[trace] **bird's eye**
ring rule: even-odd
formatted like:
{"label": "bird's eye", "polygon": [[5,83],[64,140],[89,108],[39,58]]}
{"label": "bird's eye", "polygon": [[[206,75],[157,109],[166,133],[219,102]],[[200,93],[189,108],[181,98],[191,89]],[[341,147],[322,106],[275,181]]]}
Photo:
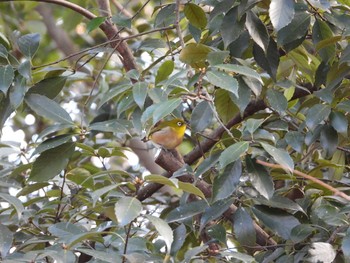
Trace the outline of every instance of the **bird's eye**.
{"label": "bird's eye", "polygon": [[182,126],[182,122],[178,121],[180,122],[177,122],[177,124],[180,128]]}

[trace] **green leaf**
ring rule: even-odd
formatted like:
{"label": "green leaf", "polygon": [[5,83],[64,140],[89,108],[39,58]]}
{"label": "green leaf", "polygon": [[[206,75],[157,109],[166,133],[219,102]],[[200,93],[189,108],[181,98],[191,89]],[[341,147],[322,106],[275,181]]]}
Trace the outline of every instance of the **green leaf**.
{"label": "green leaf", "polygon": [[194,185],[193,184],[180,181],[178,181],[178,188],[184,191],[197,196],[202,197],[200,198],[205,199],[205,196],[203,192],[198,188]]}
{"label": "green leaf", "polygon": [[224,43],[225,49],[234,41],[239,37],[244,30],[245,22],[245,16],[240,17],[238,13],[238,6],[232,8],[226,13],[224,17],[220,28],[220,32]]}
{"label": "green leaf", "polygon": [[245,76],[251,78],[253,78],[257,80],[262,83],[264,83],[263,82],[260,75],[254,70],[246,66],[243,66],[235,64],[218,64],[220,65],[215,65],[214,67],[227,71],[228,71]]}
{"label": "green leaf", "polygon": [[290,239],[291,236],[291,232],[293,228],[300,224],[298,220],[293,216],[282,210],[271,208],[267,208],[263,206],[254,206],[252,209],[257,218],[267,227],[277,234],[279,236],[286,240]]}
{"label": "green leaf", "polygon": [[17,193],[16,197],[25,196],[27,196],[35,191],[40,190],[38,189],[43,189],[45,187],[49,185],[49,183],[45,182],[41,183],[39,183],[29,184],[24,187]]}
{"label": "green leaf", "polygon": [[173,232],[174,232],[174,241],[173,241],[170,253],[173,256],[175,256],[179,251],[183,245],[186,239],[186,228],[184,224],[180,224]]}
{"label": "green leaf", "polygon": [[5,225],[1,224],[0,225],[0,234],[1,232],[0,239],[0,254],[2,259],[5,259],[7,255],[12,247],[14,235]]}
{"label": "green leaf", "polygon": [[171,246],[174,240],[174,238],[172,230],[168,224],[163,220],[157,217],[149,215],[146,215],[147,219],[153,224],[157,231],[164,240],[166,244],[168,253],[170,252]]}
{"label": "green leaf", "polygon": [[264,166],[260,165],[261,164],[256,163],[256,159],[252,159],[251,157],[247,155],[246,158],[246,162],[247,170],[249,174],[251,183],[254,187],[261,195],[267,199],[269,199],[273,196],[274,192],[274,183],[272,178],[267,171]]}
{"label": "green leaf", "polygon": [[36,112],[39,116],[45,117],[59,123],[65,124],[70,124],[74,125],[74,123],[71,118],[69,114],[56,102],[50,99],[45,96],[37,94],[31,94],[25,97],[25,101],[32,110]]}
{"label": "green leaf", "polygon": [[230,97],[230,94],[234,95],[232,93],[222,89],[220,89],[215,91],[215,108],[220,118],[223,122],[223,123],[227,123],[229,121],[238,114],[239,114],[239,110],[237,106],[233,103]]}
{"label": "green leaf", "polygon": [[346,134],[348,129],[348,120],[345,115],[341,112],[332,111],[329,116],[330,119],[330,123],[332,126],[337,132]]}
{"label": "green leaf", "polygon": [[225,60],[230,54],[230,52],[228,51],[211,51],[208,55],[208,57],[207,58],[210,64],[210,65],[214,66],[212,65],[222,64]]}
{"label": "green leaf", "polygon": [[34,152],[30,155],[33,156],[39,154],[47,150],[54,148],[70,141],[72,137],[72,135],[68,135],[64,134],[63,135],[59,135],[55,137],[47,139],[47,140],[43,142],[35,148]]}
{"label": "green leaf", "polygon": [[164,61],[157,71],[156,77],[155,79],[155,83],[156,85],[160,82],[167,79],[170,76],[174,69],[175,63],[174,65],[174,61],[170,60]]}
{"label": "green leaf", "polygon": [[286,133],[285,138],[286,142],[296,151],[300,153],[304,152],[303,151],[304,140],[304,136],[302,133],[295,131],[290,131]]}
{"label": "green leaf", "polygon": [[131,26],[132,18],[127,17],[120,13],[116,15],[113,15],[111,18],[113,23],[117,25],[119,27],[125,27],[131,29]]}
{"label": "green leaf", "polygon": [[234,200],[234,198],[229,198],[225,199],[222,199],[215,202],[209,207],[206,209],[201,218],[200,223],[200,228],[199,232],[201,232],[208,222],[212,221],[220,217],[232,204]]}
{"label": "green leaf", "polygon": [[233,162],[234,162],[239,159],[241,155],[247,151],[249,147],[249,143],[250,142],[242,141],[234,144],[225,149],[221,154],[219,158],[219,161],[221,169]]}
{"label": "green leaf", "polygon": [[97,28],[102,24],[104,23],[107,18],[105,17],[96,17],[92,19],[88,22],[88,23],[86,27],[87,33],[89,33]]}
{"label": "green leaf", "polygon": [[194,66],[203,67],[205,66],[204,62],[205,62],[209,53],[210,51],[211,53],[211,48],[205,45],[201,44],[200,44],[191,43],[187,45],[181,50],[179,58],[181,62],[196,67]]}
{"label": "green leaf", "polygon": [[274,158],[277,163],[287,168],[287,170],[291,172],[294,168],[294,164],[293,160],[287,152],[281,149],[276,148],[268,144],[260,142],[260,143],[265,150],[267,152]]}
{"label": "green leaf", "polygon": [[209,125],[212,123],[214,115],[213,111],[208,101],[202,101],[194,108],[191,117],[191,131],[195,133],[204,131],[207,128],[209,128]]}
{"label": "green leaf", "polygon": [[268,47],[269,39],[269,35],[266,28],[264,24],[254,12],[248,10],[247,14],[246,21],[245,25],[250,35],[256,44],[258,45],[266,52]]}
{"label": "green leaf", "polygon": [[300,39],[304,38],[309,28],[311,19],[309,13],[305,12],[299,12],[297,13],[296,13],[293,19],[290,24],[278,31],[277,38],[277,43],[284,46],[297,40]]}
{"label": "green leaf", "polygon": [[206,230],[206,232],[212,240],[217,242],[217,241],[221,242],[221,243],[226,245],[227,241],[226,243],[227,239],[226,230],[224,226],[220,224],[215,224],[211,226],[209,226]]}
{"label": "green leaf", "polygon": [[148,83],[144,82],[136,82],[133,87],[132,89],[133,93],[133,96],[134,100],[141,110],[143,109],[144,105],[148,90]]}
{"label": "green leaf", "polygon": [[4,193],[0,193],[0,200],[2,199],[6,201],[8,203],[13,206],[17,213],[18,217],[18,219],[21,219],[24,211],[25,210],[23,205],[21,201],[17,198],[11,195]]}
{"label": "green leaf", "polygon": [[192,202],[179,206],[168,213],[165,220],[169,223],[181,221],[191,218],[196,215],[203,212],[208,206],[208,203],[204,200],[198,200],[200,201],[196,201]]}
{"label": "green leaf", "polygon": [[276,42],[271,38],[270,39],[268,47],[267,52],[264,52],[264,51],[261,47],[256,44],[253,45],[253,54],[256,61],[258,65],[262,68],[267,71],[267,72],[274,80],[276,79],[277,71],[279,63],[279,58],[280,58]]}
{"label": "green leaf", "polygon": [[242,164],[240,159],[239,159],[234,162],[226,166],[223,172],[214,178],[213,187],[213,201],[224,199],[230,196],[235,192],[238,185],[239,185],[241,176],[242,174]]}
{"label": "green leaf", "polygon": [[[312,31],[312,37],[314,44],[317,48],[317,44],[321,42],[322,40],[326,40],[329,39],[333,37],[333,32],[325,21],[322,21],[318,19],[316,19]],[[318,52],[324,62],[327,63],[330,61],[334,60],[336,49],[335,43],[322,48]]]}
{"label": "green leaf", "polygon": [[269,104],[273,110],[275,110],[279,115],[284,116],[286,115],[286,110],[288,106],[288,104],[287,100],[283,94],[273,89],[268,89],[266,96],[267,99]]}
{"label": "green leaf", "polygon": [[326,152],[326,156],[332,156],[335,151],[336,151],[338,144],[338,136],[337,132],[332,126],[328,125],[324,125],[322,128],[320,136],[320,143],[322,147]]}
{"label": "green leaf", "polygon": [[10,103],[13,109],[17,109],[22,103],[26,92],[27,87],[26,86],[26,80],[21,76],[17,76],[15,79],[14,85],[11,86],[9,91],[9,95]]}
{"label": "green leaf", "polygon": [[66,176],[67,179],[75,183],[88,189],[94,189],[94,181],[92,177],[90,172],[87,170],[86,169],[77,167],[78,168],[74,168],[67,173]]}
{"label": "green leaf", "polygon": [[294,6],[294,1],[292,0],[271,0],[270,6],[269,9],[269,14],[271,21],[272,24],[276,31],[278,31],[282,28],[286,26],[291,22],[293,18],[295,13]]}
{"label": "green leaf", "polygon": [[254,227],[254,222],[251,217],[248,213],[243,207],[239,207],[235,212],[233,215],[233,231],[235,236],[240,244],[240,245],[245,246],[255,246],[256,242],[256,231]]}
{"label": "green leaf", "polygon": [[340,58],[339,63],[340,64],[346,63],[350,62],[350,45],[347,45],[345,49],[343,51]]}
{"label": "green leaf", "polygon": [[26,60],[24,61],[19,65],[18,70],[18,71],[22,76],[28,80],[31,80],[32,73],[31,68],[31,64],[30,60]]}
{"label": "green leaf", "polygon": [[244,129],[245,130],[249,132],[252,137],[254,133],[258,128],[262,127],[261,126],[265,121],[265,119],[255,119],[251,118],[246,121]]}
{"label": "green leaf", "polygon": [[215,71],[211,70],[206,72],[206,76],[207,76],[209,82],[214,85],[226,90],[232,93],[236,96],[238,97],[238,83],[236,79],[232,76],[223,71]]}
{"label": "green leaf", "polygon": [[250,89],[242,78],[239,78],[238,81],[238,96],[235,96],[235,95],[231,93],[229,94],[231,99],[239,108],[241,115],[244,114],[244,111],[249,103],[251,98],[251,91]]}
{"label": "green leaf", "polygon": [[43,95],[49,98],[50,99],[55,99],[59,93],[60,93],[64,86],[67,79],[67,77],[59,76],[55,77],[49,78],[44,79],[37,83],[32,87],[28,90],[28,94],[38,94]]}
{"label": "green leaf", "polygon": [[306,124],[310,130],[314,130],[317,125],[324,121],[328,117],[331,112],[331,108],[328,105],[324,104],[316,104],[309,109],[306,116],[306,121],[305,119]]}
{"label": "green leaf", "polygon": [[55,148],[50,149],[44,152],[34,161],[30,175],[28,180],[38,182],[45,182],[52,179],[57,175],[64,169],[66,168],[70,158],[74,154],[75,144],[71,142],[66,143],[61,145]]}
{"label": "green leaf", "polygon": [[6,95],[8,90],[12,83],[14,79],[14,71],[11,65],[6,65],[8,66],[0,66],[0,91],[1,91]]}
{"label": "green leaf", "polygon": [[[7,59],[8,57],[8,51],[6,47],[2,44],[0,42],[0,57]],[[2,35],[0,32],[0,40],[1,42],[1,37]]]}
{"label": "green leaf", "polygon": [[345,258],[348,260],[350,259],[350,228],[348,228],[346,232],[345,236],[342,241],[341,248],[343,252]]}
{"label": "green leaf", "polygon": [[168,4],[159,11],[155,18],[155,27],[166,26],[167,26],[174,23],[175,19],[175,4]]}
{"label": "green leaf", "polygon": [[20,50],[22,54],[31,59],[35,54],[39,46],[40,38],[40,34],[36,33],[32,33],[34,34],[30,34],[24,35],[18,38],[17,42],[19,49]]}
{"label": "green leaf", "polygon": [[91,193],[92,204],[93,208],[96,204],[96,203],[101,196],[122,185],[127,184],[125,183],[120,183],[118,184],[114,184],[103,187],[98,189]]}
{"label": "green leaf", "polygon": [[303,241],[308,237],[315,231],[315,227],[311,225],[305,224],[300,224],[293,228],[291,232],[291,240],[295,243],[299,243]]}
{"label": "green leaf", "polygon": [[89,129],[92,130],[104,132],[113,132],[118,133],[129,134],[127,127],[127,123],[123,122],[123,120],[113,119],[109,120],[100,122],[96,122],[89,125]]}
{"label": "green leaf", "polygon": [[119,199],[115,205],[114,209],[116,217],[117,217],[119,225],[122,227],[126,226],[128,224],[134,220],[137,216],[139,216],[142,210],[142,205],[140,201],[134,197],[124,197]]}
{"label": "green leaf", "polygon": [[184,14],[185,16],[189,21],[192,25],[200,29],[204,29],[205,28],[207,24],[207,20],[206,15],[202,8],[195,4],[191,3],[187,3],[186,5],[185,3]]}
{"label": "green leaf", "polygon": [[194,258],[200,253],[204,251],[208,248],[208,245],[201,245],[203,246],[198,246],[190,248],[190,249],[185,252],[185,256],[183,261],[180,263],[184,263],[191,262],[191,260]]}
{"label": "green leaf", "polygon": [[153,116],[153,122],[154,124],[165,117],[170,114],[181,104],[182,100],[181,98],[174,98],[176,99],[171,99],[167,101],[162,102],[156,105],[156,108],[154,109]]}
{"label": "green leaf", "polygon": [[196,170],[195,175],[197,177],[201,176],[202,175],[210,169],[217,163],[220,156],[221,152],[217,152],[212,154],[207,158],[205,159],[200,163]]}

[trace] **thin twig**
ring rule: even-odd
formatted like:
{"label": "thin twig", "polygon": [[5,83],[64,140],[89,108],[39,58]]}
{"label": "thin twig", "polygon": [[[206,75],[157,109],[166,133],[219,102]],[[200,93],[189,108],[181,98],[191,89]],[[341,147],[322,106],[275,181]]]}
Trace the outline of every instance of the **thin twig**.
{"label": "thin twig", "polygon": [[[129,238],[130,234],[133,221],[129,223],[126,235],[125,243],[124,247],[124,251],[123,252],[125,256],[127,254],[127,250]],[[122,263],[125,263],[127,259],[124,255],[123,258]]]}
{"label": "thin twig", "polygon": [[[311,181],[331,191],[336,195],[341,197],[349,201],[350,201],[350,196],[349,196],[343,192],[342,192],[335,188],[316,178],[304,173],[297,170],[292,170],[292,173],[299,176]],[[280,169],[289,170],[287,167],[282,165],[265,162],[261,160],[257,160],[256,162],[264,166]]]}

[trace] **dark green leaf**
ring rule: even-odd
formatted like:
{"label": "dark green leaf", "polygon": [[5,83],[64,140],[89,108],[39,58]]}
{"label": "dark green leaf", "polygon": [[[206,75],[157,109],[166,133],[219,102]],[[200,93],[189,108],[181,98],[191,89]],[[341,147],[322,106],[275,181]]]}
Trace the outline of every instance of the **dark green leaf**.
{"label": "dark green leaf", "polygon": [[122,120],[113,119],[111,120],[104,121],[100,122],[96,122],[89,125],[89,129],[92,130],[100,131],[105,132],[113,132],[118,133],[129,134],[128,130],[125,123],[122,122]]}
{"label": "dark green leaf", "polygon": [[249,132],[252,137],[254,133],[258,128],[262,127],[261,126],[265,121],[265,119],[258,119],[250,118],[246,121],[245,125],[244,130]]}
{"label": "dark green leaf", "polygon": [[148,83],[144,82],[136,82],[132,88],[134,101],[136,102],[136,104],[141,108],[139,109],[143,109],[144,105],[148,90]]}
{"label": "dark green leaf", "polygon": [[217,242],[217,241],[221,242],[221,243],[226,245],[227,238],[226,235],[226,230],[224,226],[220,224],[216,224],[207,228],[206,231],[209,236],[212,240]]}
{"label": "dark green leaf", "polygon": [[321,131],[320,137],[320,141],[322,148],[326,151],[326,155],[329,156],[334,155],[332,154],[336,151],[338,144],[338,136],[337,132],[332,126],[328,125],[324,125]]}
{"label": "dark green leaf", "polygon": [[238,83],[236,79],[232,76],[222,71],[215,71],[211,70],[206,72],[206,75],[210,83],[216,86],[226,90],[232,93],[236,96],[238,96]]}
{"label": "dark green leaf", "polygon": [[30,80],[31,80],[32,71],[31,70],[31,64],[30,60],[26,60],[20,64],[18,68],[18,71],[25,79]]}
{"label": "dark green leaf", "polygon": [[223,123],[226,123],[232,119],[237,114],[239,114],[239,110],[238,108],[232,101],[229,94],[234,94],[226,90],[220,89],[215,91],[215,107],[218,114]]}
{"label": "dark green leaf", "polygon": [[228,197],[232,195],[232,194],[236,189],[239,184],[241,175],[242,175],[242,164],[240,158],[233,163],[227,165],[222,173],[215,177],[213,184],[213,201],[215,201],[223,199]]}
{"label": "dark green leaf", "polygon": [[346,63],[350,62],[350,45],[347,45],[347,46],[343,51],[340,58],[339,63],[339,64]]}
{"label": "dark green leaf", "polygon": [[185,6],[184,10],[184,14],[185,16],[189,21],[192,25],[200,29],[201,29],[205,28],[207,24],[207,20],[206,15],[202,8],[195,4],[191,3],[187,3]]}
{"label": "dark green leaf", "polygon": [[161,27],[166,26],[172,24],[174,24],[175,20],[175,4],[170,4],[168,5],[167,5],[159,11],[155,18],[155,27]]}
{"label": "dark green leaf", "polygon": [[304,37],[307,32],[309,28],[310,22],[310,14],[306,12],[297,12],[290,24],[278,31],[277,38],[277,43],[280,45],[286,45],[296,40],[304,38]]}
{"label": "dark green leaf", "polygon": [[303,241],[312,234],[316,230],[314,226],[306,224],[300,224],[293,228],[291,232],[291,240],[295,243],[299,243]]}
{"label": "dark green leaf", "polygon": [[86,27],[87,33],[89,33],[97,28],[102,24],[105,22],[106,18],[107,17],[96,17],[92,19],[88,22],[88,23]]}
{"label": "dark green leaf", "polygon": [[62,134],[64,135],[59,135],[55,137],[48,139],[37,146],[31,156],[33,156],[37,154],[39,154],[47,150],[54,148],[70,141],[72,137],[72,135]]}
{"label": "dark green leaf", "polygon": [[244,208],[240,207],[236,211],[233,215],[233,231],[235,236],[240,244],[240,245],[245,246],[254,246],[256,243],[256,231],[254,227],[254,222],[251,217]]}
{"label": "dark green leaf", "polygon": [[174,69],[174,63],[172,60],[168,60],[168,61],[163,62],[161,66],[159,68],[157,72],[155,80],[155,84],[157,84],[162,81],[167,79],[170,76]]}
{"label": "dark green leaf", "polygon": [[211,206],[206,209],[201,218],[200,223],[200,233],[204,227],[205,227],[207,223],[220,217],[230,206],[233,202],[234,198],[226,198],[228,199],[223,199],[211,204]]}
{"label": "dark green leaf", "polygon": [[291,238],[291,232],[293,228],[300,224],[298,219],[282,210],[267,208],[263,206],[254,206],[252,210],[256,216],[263,224],[274,232],[281,237],[287,240]]}
{"label": "dark green leaf", "polygon": [[229,10],[224,16],[220,30],[223,40],[225,47],[226,48],[227,48],[229,44],[230,44],[237,39],[244,30],[245,20],[245,16],[239,19],[238,8],[237,6]]}
{"label": "dark green leaf", "polygon": [[268,89],[266,97],[271,108],[276,111],[279,115],[283,116],[286,115],[286,110],[288,106],[288,104],[287,100],[283,94],[273,89]]}
{"label": "dark green leaf", "polygon": [[31,94],[25,97],[25,101],[32,110],[36,112],[39,116],[45,117],[59,123],[65,124],[70,124],[74,125],[74,123],[71,118],[69,114],[56,102],[44,96],[37,94]]}
{"label": "dark green leaf", "polygon": [[58,77],[47,78],[42,80],[29,89],[28,94],[38,94],[43,95],[49,98],[50,99],[54,99],[60,92],[63,88],[67,79],[67,77],[57,76]]}
{"label": "dark green leaf", "polygon": [[268,200],[267,200],[263,198],[257,198],[256,201],[257,203],[265,205],[269,207],[271,207],[281,209],[292,213],[301,212],[305,214],[305,212],[301,206],[297,203],[293,201],[286,197],[276,194],[275,194]]}
{"label": "dark green leaf", "polygon": [[269,199],[273,196],[274,192],[274,185],[272,177],[269,174],[265,168],[265,167],[257,163],[255,159],[253,159],[249,156],[246,157],[246,162],[247,170],[249,173],[250,179],[254,187],[261,195],[267,199]]}
{"label": "dark green leaf", "polygon": [[57,147],[44,152],[34,161],[32,169],[28,180],[38,182],[45,182],[52,179],[57,175],[64,169],[65,169],[68,163],[70,158],[74,152],[75,144],[71,142],[68,142]]}
{"label": "dark green leaf", "polygon": [[[7,59],[8,55],[8,51],[5,46],[0,43],[0,57],[2,57],[6,59]],[[0,39],[1,41],[1,37],[0,35]]]}
{"label": "dark green leaf", "polygon": [[221,154],[219,158],[220,167],[223,168],[229,164],[239,159],[241,155],[245,153],[248,150],[249,146],[249,142],[243,141],[242,141],[234,144],[225,149]]}
{"label": "dark green leaf", "polygon": [[202,175],[210,169],[217,163],[220,156],[221,152],[217,152],[212,154],[207,158],[202,161],[197,168],[196,172],[195,173],[196,177],[202,176]]}
{"label": "dark green leaf", "polygon": [[276,79],[277,70],[279,63],[279,59],[280,57],[278,51],[276,42],[271,38],[270,39],[268,47],[266,54],[262,48],[256,44],[253,45],[253,54],[256,61],[259,66],[265,70],[266,70],[269,75],[274,79]]}
{"label": "dark green leaf", "polygon": [[117,85],[117,86],[112,88],[102,96],[101,100],[99,103],[99,107],[103,106],[105,103],[117,96],[131,89],[132,89],[132,85],[128,83],[127,84]]}
{"label": "dark green leaf", "polygon": [[179,251],[183,245],[185,241],[186,237],[186,228],[184,224],[181,224],[173,231],[174,235],[174,241],[173,241],[170,253],[170,255],[175,256]]}
{"label": "dark green leaf", "polygon": [[167,101],[162,102],[156,105],[156,108],[154,109],[153,116],[153,122],[154,124],[165,117],[171,113],[181,104],[182,100],[181,98],[174,98],[176,99],[171,99]]}
{"label": "dark green leaf", "polygon": [[341,248],[344,254],[344,256],[348,261],[350,258],[350,228],[348,228],[346,232],[346,234],[342,241],[342,243]]}
{"label": "dark green leaf", "polygon": [[125,226],[135,219],[136,217],[140,215],[140,213],[142,210],[142,206],[141,202],[137,199],[133,197],[124,197],[120,199],[119,199],[115,205],[114,210],[115,210],[115,214],[118,220],[118,222],[121,227]]}
{"label": "dark green leaf", "polygon": [[328,105],[324,104],[316,104],[308,110],[306,117],[306,124],[309,128],[310,130],[314,130],[317,125],[324,121],[328,117],[331,112],[331,108]]}
{"label": "dark green leaf", "polygon": [[220,65],[216,65],[213,67],[228,71],[245,76],[251,78],[253,78],[257,80],[262,83],[262,80],[260,75],[255,70],[250,68],[250,67],[238,65],[236,64],[218,64]]}
{"label": "dark green leaf", "polygon": [[173,210],[167,215],[166,220],[168,223],[182,221],[191,218],[196,215],[203,212],[208,206],[208,203],[204,200],[199,200],[201,201],[196,201],[185,204],[180,206]]}
{"label": "dark green leaf", "polygon": [[5,94],[7,94],[7,92],[13,81],[14,77],[14,71],[11,65],[6,65],[8,66],[0,66],[0,91],[1,91]]}
{"label": "dark green leaf", "polygon": [[192,113],[191,120],[191,129],[193,133],[201,132],[207,128],[208,128],[211,123],[212,123],[214,114],[209,102],[205,101],[202,101],[195,107]]}
{"label": "dark green leaf", "polygon": [[203,245],[201,246],[193,247],[186,251],[184,259],[181,263],[186,263],[191,261],[191,259],[195,258],[197,254],[198,254],[204,251],[208,248],[208,245]]}
{"label": "dark green leaf", "polygon": [[285,150],[279,149],[268,144],[262,142],[260,143],[265,150],[267,152],[274,158],[277,163],[285,167],[288,171],[292,171],[294,168],[294,164],[293,160],[290,156]]}
{"label": "dark green leaf", "polygon": [[269,40],[269,36],[266,28],[264,24],[254,12],[250,11],[247,12],[246,22],[245,24],[248,31],[250,35],[256,44],[259,45],[266,53],[268,46]]}
{"label": "dark green leaf", "polygon": [[291,131],[286,133],[285,138],[286,142],[296,151],[300,153],[304,152],[303,151],[304,137],[300,132],[295,131]]}
{"label": "dark green leaf", "polygon": [[128,17],[126,17],[123,15],[119,13],[120,14],[114,15],[113,15],[111,19],[112,19],[112,22],[116,24],[119,27],[125,27],[131,29],[131,23],[132,19]]}
{"label": "dark green leaf", "polygon": [[24,35],[18,38],[17,43],[19,48],[22,53],[22,54],[31,59],[33,57],[37,50],[39,46],[40,38],[40,34],[36,33],[32,33],[34,34],[30,34]]}
{"label": "dark green leaf", "polygon": [[330,114],[330,123],[335,130],[340,133],[345,133],[346,135],[348,128],[348,120],[345,115],[341,112],[332,111]]}
{"label": "dark green leaf", "polygon": [[292,0],[271,0],[271,3],[269,9],[269,14],[272,24],[276,31],[278,31],[282,28],[286,26],[291,22],[293,18],[295,13],[294,6],[294,1]]}
{"label": "dark green leaf", "polygon": [[13,109],[17,109],[22,103],[26,92],[27,87],[26,86],[26,79],[20,76],[17,76],[15,79],[14,85],[11,86],[9,91],[9,95],[10,103]]}
{"label": "dark green leaf", "polygon": [[239,78],[238,81],[238,96],[235,96],[235,95],[231,93],[229,94],[232,101],[238,106],[241,113],[241,116],[244,112],[244,111],[249,103],[251,98],[251,91],[249,87],[247,85],[242,79],[243,78]]}
{"label": "dark green leaf", "polygon": [[2,224],[0,224],[0,234],[1,232],[0,239],[0,254],[2,259],[5,259],[8,253],[12,247],[14,234],[4,225]]}
{"label": "dark green leaf", "polygon": [[[316,19],[312,31],[312,36],[314,44],[317,48],[317,44],[321,42],[322,40],[326,40],[333,37],[333,33],[330,28],[326,22],[318,19]],[[324,62],[326,63],[334,59],[336,48],[335,44],[332,44],[325,47],[321,48],[318,52]]]}
{"label": "dark green leaf", "polygon": [[210,64],[210,65],[214,66],[212,65],[222,64],[225,60],[230,54],[230,52],[228,51],[211,51],[208,55],[208,57],[207,58]]}

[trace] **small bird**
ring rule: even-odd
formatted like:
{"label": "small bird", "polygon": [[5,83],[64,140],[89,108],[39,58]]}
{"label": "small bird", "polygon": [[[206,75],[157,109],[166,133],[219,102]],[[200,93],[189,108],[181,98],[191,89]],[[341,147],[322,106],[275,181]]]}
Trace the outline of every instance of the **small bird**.
{"label": "small bird", "polygon": [[148,135],[141,140],[144,142],[146,142],[150,140],[156,144],[161,146],[166,149],[171,150],[169,149],[174,149],[179,145],[180,145],[183,139],[185,132],[186,128],[186,124],[184,120],[178,118],[167,121],[162,121],[153,126],[150,131]]}

